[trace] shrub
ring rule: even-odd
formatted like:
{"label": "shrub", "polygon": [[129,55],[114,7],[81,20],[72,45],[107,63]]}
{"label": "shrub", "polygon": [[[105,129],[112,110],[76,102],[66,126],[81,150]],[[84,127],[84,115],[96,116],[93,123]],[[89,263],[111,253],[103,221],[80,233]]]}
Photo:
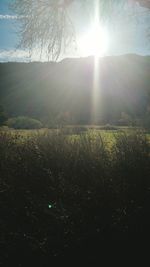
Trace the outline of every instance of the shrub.
{"label": "shrub", "polygon": [[87,128],[85,127],[79,126],[76,126],[72,127],[65,127],[61,128],[61,133],[67,135],[79,135],[87,131]]}
{"label": "shrub", "polygon": [[39,121],[35,119],[27,117],[21,116],[20,117],[10,118],[7,122],[7,126],[11,128],[18,129],[38,129],[42,128],[42,123]]}
{"label": "shrub", "polygon": [[118,128],[112,125],[108,124],[105,125],[100,127],[101,130],[110,130],[110,131],[114,130],[118,130]]}

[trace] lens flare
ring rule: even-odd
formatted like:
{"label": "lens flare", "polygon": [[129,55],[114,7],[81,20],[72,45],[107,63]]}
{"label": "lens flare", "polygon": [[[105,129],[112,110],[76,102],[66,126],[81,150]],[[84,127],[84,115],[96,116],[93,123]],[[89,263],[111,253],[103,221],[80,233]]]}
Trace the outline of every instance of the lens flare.
{"label": "lens flare", "polygon": [[88,56],[92,56],[90,55],[97,57],[105,56],[106,52],[107,53],[109,42],[108,33],[106,28],[101,26],[97,23],[95,23],[85,35],[82,36],[79,40],[79,45],[78,43],[79,51],[80,55],[84,57]]}

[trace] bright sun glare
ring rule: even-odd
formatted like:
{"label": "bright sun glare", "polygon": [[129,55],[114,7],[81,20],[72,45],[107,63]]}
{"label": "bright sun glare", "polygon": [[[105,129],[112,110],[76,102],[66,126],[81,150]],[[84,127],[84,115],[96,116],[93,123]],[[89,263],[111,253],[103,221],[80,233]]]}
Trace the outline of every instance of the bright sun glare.
{"label": "bright sun glare", "polygon": [[108,49],[109,41],[107,29],[101,26],[98,25],[100,24],[96,24],[92,26],[89,31],[82,36],[79,40],[78,45],[80,55],[84,57],[84,56],[88,56],[92,55],[96,57],[100,57],[105,55]]}

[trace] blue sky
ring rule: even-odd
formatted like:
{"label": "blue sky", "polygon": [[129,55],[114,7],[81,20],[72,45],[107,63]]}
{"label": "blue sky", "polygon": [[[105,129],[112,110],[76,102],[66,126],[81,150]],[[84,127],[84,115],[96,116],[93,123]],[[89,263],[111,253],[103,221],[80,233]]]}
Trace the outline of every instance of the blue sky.
{"label": "blue sky", "polygon": [[[141,54],[145,55],[146,54],[150,54],[150,47],[149,42],[146,37],[146,31],[150,23],[150,16],[146,11],[146,15],[142,16],[139,16],[138,22],[136,22],[132,18],[128,21],[124,22],[124,21],[117,23],[115,27],[109,31],[110,37],[111,42],[108,51],[108,55],[113,55],[131,53]],[[8,6],[9,3],[14,0],[0,0],[0,61],[29,61],[28,52],[21,49],[17,49],[17,45],[19,40],[17,33],[17,23],[19,23],[15,18],[15,14],[12,14]],[[78,22],[77,26],[79,30],[78,35],[83,29],[83,16],[79,14]],[[73,56],[77,55],[72,51],[62,57]],[[144,9],[139,9],[139,13],[145,11]]]}
{"label": "blue sky", "polygon": [[[16,32],[16,20],[12,18],[14,18],[12,13],[9,8],[9,3],[12,1],[10,0],[0,0],[0,61],[5,61],[5,54],[16,49],[18,42],[18,38]],[[6,16],[9,15],[10,15],[10,17]],[[7,57],[6,62],[8,59]]]}

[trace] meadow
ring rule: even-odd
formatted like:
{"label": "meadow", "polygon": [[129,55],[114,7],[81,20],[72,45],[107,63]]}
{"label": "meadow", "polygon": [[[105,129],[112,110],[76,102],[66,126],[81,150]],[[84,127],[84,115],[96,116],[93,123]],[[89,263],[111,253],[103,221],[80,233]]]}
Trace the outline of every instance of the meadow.
{"label": "meadow", "polygon": [[51,130],[25,131],[7,131],[1,130],[0,135],[0,208],[1,212],[0,223],[2,259],[0,261],[3,266],[10,266],[12,261],[17,267],[30,265],[41,266],[41,260],[44,267],[49,265],[49,261],[53,259],[62,259],[70,257],[87,260],[99,258],[101,252],[100,248],[113,242],[137,241],[150,234],[150,213],[149,209],[150,197],[150,147],[149,136],[140,130],[127,129],[121,130],[85,129],[79,127],[68,129],[69,128]]}

